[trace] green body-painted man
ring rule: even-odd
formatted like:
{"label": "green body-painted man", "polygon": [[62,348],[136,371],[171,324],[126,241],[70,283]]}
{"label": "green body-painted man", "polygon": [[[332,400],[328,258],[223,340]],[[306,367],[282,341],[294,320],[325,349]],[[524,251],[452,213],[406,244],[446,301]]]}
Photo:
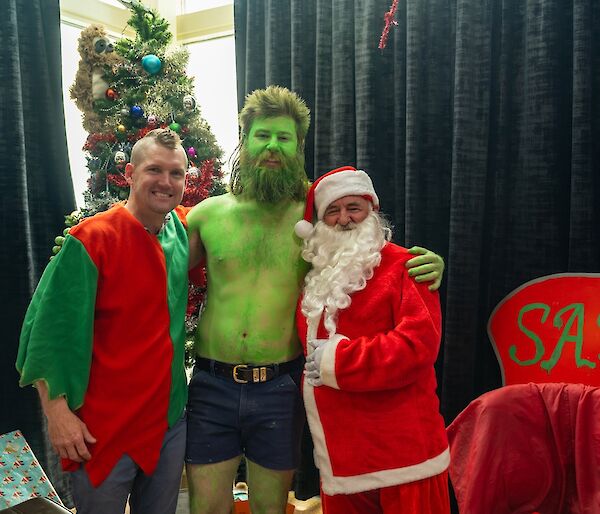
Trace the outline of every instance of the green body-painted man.
{"label": "green body-painted man", "polygon": [[[242,453],[247,459],[251,511],[255,514],[283,514],[294,470],[298,463],[300,435],[304,419],[298,384],[302,370],[301,348],[294,324],[296,302],[308,267],[301,257],[301,240],[294,235],[294,224],[303,217],[304,201],[308,183],[304,168],[304,142],[309,124],[309,110],[301,99],[285,88],[272,86],[249,94],[240,116],[242,135],[239,157],[232,173],[230,193],[203,201],[188,214],[191,267],[205,258],[208,278],[208,300],[198,326],[195,348],[197,359],[194,376],[190,384],[188,411],[187,475],[190,488],[190,504],[192,514],[228,514],[231,510],[232,497],[231,488]],[[415,247],[411,252],[420,255],[410,261],[411,275],[419,275],[418,281],[434,281],[430,288],[438,289],[444,263],[437,254]]]}

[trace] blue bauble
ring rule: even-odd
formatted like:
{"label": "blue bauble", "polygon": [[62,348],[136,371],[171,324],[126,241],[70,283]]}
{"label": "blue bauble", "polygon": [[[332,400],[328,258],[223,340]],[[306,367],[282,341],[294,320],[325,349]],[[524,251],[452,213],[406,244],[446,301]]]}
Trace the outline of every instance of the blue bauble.
{"label": "blue bauble", "polygon": [[141,61],[143,69],[152,75],[156,74],[161,70],[162,64],[161,60],[155,55],[150,54],[143,57]]}
{"label": "blue bauble", "polygon": [[135,118],[139,118],[143,116],[143,108],[138,105],[133,105],[130,109],[130,115]]}

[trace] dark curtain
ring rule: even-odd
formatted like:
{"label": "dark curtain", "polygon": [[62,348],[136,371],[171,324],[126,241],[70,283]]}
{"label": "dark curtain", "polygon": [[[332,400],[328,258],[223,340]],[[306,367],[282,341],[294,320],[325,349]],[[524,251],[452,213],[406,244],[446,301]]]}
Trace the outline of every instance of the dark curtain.
{"label": "dark curtain", "polygon": [[[4,20],[0,29],[0,150],[1,240],[5,246],[0,255],[0,268],[2,301],[0,311],[2,330],[0,368],[1,393],[0,400],[0,433],[21,429],[44,468],[52,468],[57,463],[48,461],[42,426],[42,416],[36,392],[32,387],[19,388],[15,363],[21,324],[32,293],[48,260],[53,238],[62,232],[65,213],[71,212],[75,205],[69,167],[63,109],[59,0],[1,0],[0,5],[0,19]],[[54,469],[47,469],[52,478]],[[60,494],[61,483],[56,484]]]}
{"label": "dark curtain", "polygon": [[373,177],[383,210],[393,219],[397,243],[426,246],[445,257],[447,265],[442,294],[445,333],[437,367],[442,411],[448,423],[477,395],[501,385],[499,368],[486,331],[486,322],[496,304],[513,289],[536,277],[558,272],[592,272],[600,269],[600,159],[600,15],[598,0],[400,0],[386,49],[377,48],[389,0],[235,0],[235,17],[239,104],[251,90],[275,83],[292,88],[305,98],[312,112],[312,126],[306,149],[308,175],[313,178],[341,165],[357,165]]}

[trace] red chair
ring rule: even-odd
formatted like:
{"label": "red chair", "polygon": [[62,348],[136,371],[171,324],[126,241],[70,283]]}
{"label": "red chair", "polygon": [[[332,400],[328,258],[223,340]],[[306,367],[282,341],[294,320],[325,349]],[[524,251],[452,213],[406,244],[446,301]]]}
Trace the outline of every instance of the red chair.
{"label": "red chair", "polygon": [[480,396],[464,409],[448,428],[451,455],[450,474],[461,514],[596,514],[600,513],[600,388],[575,384],[530,384],[503,387]]}
{"label": "red chair", "polygon": [[490,317],[488,333],[498,359],[505,387],[486,393],[469,404],[447,429],[451,454],[450,474],[461,514],[600,514],[600,387],[600,361],[600,330],[597,321],[600,310],[600,274],[561,274],[538,278],[516,289],[500,302]]}

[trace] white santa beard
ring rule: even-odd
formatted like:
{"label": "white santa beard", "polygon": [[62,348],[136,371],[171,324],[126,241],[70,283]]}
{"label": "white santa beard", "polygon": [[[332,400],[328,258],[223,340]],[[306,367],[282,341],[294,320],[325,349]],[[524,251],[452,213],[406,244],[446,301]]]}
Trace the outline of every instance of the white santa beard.
{"label": "white santa beard", "polygon": [[315,337],[317,325],[322,313],[325,309],[324,324],[330,338],[336,331],[337,310],[347,308],[351,302],[350,294],[365,288],[366,283],[373,275],[373,270],[381,261],[381,250],[386,242],[379,216],[372,211],[367,218],[350,230],[344,231],[331,227],[320,221],[316,224],[313,234],[305,242],[302,257],[314,266],[305,278],[304,294],[301,307],[303,313],[308,319],[310,337]]}

